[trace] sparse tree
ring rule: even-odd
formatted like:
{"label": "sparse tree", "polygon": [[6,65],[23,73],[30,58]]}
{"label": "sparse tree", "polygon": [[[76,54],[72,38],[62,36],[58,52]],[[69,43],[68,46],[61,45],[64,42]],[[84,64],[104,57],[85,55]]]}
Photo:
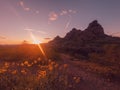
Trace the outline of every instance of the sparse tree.
{"label": "sparse tree", "polygon": [[28,44],[28,41],[27,40],[23,40],[22,44],[24,44],[24,45]]}

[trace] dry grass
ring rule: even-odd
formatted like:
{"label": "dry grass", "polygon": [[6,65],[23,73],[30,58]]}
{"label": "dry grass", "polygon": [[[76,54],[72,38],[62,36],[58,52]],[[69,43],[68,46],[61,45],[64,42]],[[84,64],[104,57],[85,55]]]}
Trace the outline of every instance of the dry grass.
{"label": "dry grass", "polygon": [[[2,53],[3,52],[0,52],[2,58],[0,62],[0,90],[61,90],[61,88],[64,90],[69,90],[69,88],[76,87],[74,82],[74,86],[71,82],[76,81],[77,84],[80,81],[76,78],[71,78],[70,80],[68,73],[67,74],[68,65],[66,64],[60,64],[54,60],[49,59],[45,59],[38,56],[42,56],[43,55],[38,55],[38,53],[40,54],[36,47],[31,47],[23,46],[18,49],[15,49],[19,47],[17,47],[16,47],[10,50],[9,48],[3,50],[5,51]],[[21,54],[21,56],[20,58],[18,57],[15,58],[16,55],[18,55]],[[2,54],[4,53],[4,58],[3,58]],[[10,53],[10,55],[7,55],[7,53]],[[7,60],[4,59],[5,58],[6,56]],[[31,52],[29,51],[30,49],[31,51]],[[17,53],[15,52],[18,51]],[[30,54],[30,58],[29,56]]]}

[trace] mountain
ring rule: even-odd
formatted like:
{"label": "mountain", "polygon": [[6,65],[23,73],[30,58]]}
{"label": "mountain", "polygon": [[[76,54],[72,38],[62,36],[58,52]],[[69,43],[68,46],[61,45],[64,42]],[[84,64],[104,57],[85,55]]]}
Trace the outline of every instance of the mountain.
{"label": "mountain", "polygon": [[119,43],[120,45],[120,38],[118,37],[113,37],[108,35],[104,33],[104,27],[103,29],[102,25],[99,24],[97,20],[95,20],[91,22],[85,30],[82,30],[84,31],[74,28],[69,32],[68,32],[64,38],[58,37],[60,36],[55,37],[52,41],[49,42],[49,45],[56,49],[60,52],[63,52],[75,54],[78,53],[86,57],[87,57],[89,53],[91,53],[95,52],[100,53],[104,51],[102,49],[105,44],[110,44],[117,43],[117,44]]}
{"label": "mountain", "polygon": [[75,28],[71,29],[73,30],[68,33],[67,34],[65,37],[66,40],[72,39],[75,40],[80,41],[84,41],[88,40],[86,41],[100,38],[104,38],[105,36],[103,27],[97,22],[97,20],[96,20],[92,22],[91,22],[87,28],[88,29],[83,30],[85,31],[78,30]]}

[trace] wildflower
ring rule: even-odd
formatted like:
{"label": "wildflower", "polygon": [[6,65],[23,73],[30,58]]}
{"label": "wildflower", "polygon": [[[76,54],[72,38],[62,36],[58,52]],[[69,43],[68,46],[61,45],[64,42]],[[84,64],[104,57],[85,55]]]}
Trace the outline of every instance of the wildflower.
{"label": "wildflower", "polygon": [[34,63],[36,64],[37,62],[35,59]]}
{"label": "wildflower", "polygon": [[7,71],[6,69],[0,69],[0,73],[3,73]]}
{"label": "wildflower", "polygon": [[59,68],[57,67],[59,66],[56,62],[55,67],[55,68]]}
{"label": "wildflower", "polygon": [[64,64],[64,66],[62,67],[67,68],[68,66],[68,64]]}
{"label": "wildflower", "polygon": [[49,59],[49,63],[51,63],[51,59]]}
{"label": "wildflower", "polygon": [[26,74],[27,72],[27,71],[23,69],[24,70],[21,70],[22,75],[23,74]]}
{"label": "wildflower", "polygon": [[60,65],[59,70],[62,70],[64,68],[61,66]]}
{"label": "wildflower", "polygon": [[7,62],[6,61],[4,65],[7,69],[8,68],[10,64]]}
{"label": "wildflower", "polygon": [[56,63],[52,61],[51,64],[52,65],[54,65]]}
{"label": "wildflower", "polygon": [[80,82],[80,77],[73,77],[73,78],[77,84],[78,83]]}
{"label": "wildflower", "polygon": [[17,70],[15,70],[10,73],[15,74],[17,73]]}
{"label": "wildflower", "polygon": [[74,76],[73,79],[76,80],[78,78]]}
{"label": "wildflower", "polygon": [[73,86],[71,84],[67,86],[71,88]]}
{"label": "wildflower", "polygon": [[40,77],[44,78],[46,75],[46,71],[44,69],[43,71],[39,71],[38,74],[39,79]]}
{"label": "wildflower", "polygon": [[27,64],[28,67],[31,67],[33,65],[31,64]]}
{"label": "wildflower", "polygon": [[24,63],[21,63],[21,66],[24,66]]}
{"label": "wildflower", "polygon": [[15,64],[15,62],[13,62],[12,65],[13,67]]}
{"label": "wildflower", "polygon": [[37,60],[40,61],[41,61],[41,60],[40,56]]}
{"label": "wildflower", "polygon": [[25,61],[24,64],[27,65],[28,63],[28,61]]}
{"label": "wildflower", "polygon": [[18,66],[21,64],[17,63],[17,67]]}
{"label": "wildflower", "polygon": [[51,72],[53,70],[53,66],[51,65],[50,64],[48,68]]}

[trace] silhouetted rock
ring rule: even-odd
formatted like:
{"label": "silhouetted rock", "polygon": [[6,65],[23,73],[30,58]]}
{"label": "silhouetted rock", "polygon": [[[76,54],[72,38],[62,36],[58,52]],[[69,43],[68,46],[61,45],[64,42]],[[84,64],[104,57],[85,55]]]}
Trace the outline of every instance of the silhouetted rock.
{"label": "silhouetted rock", "polygon": [[104,30],[102,26],[99,24],[97,20],[93,20],[95,21],[91,22],[86,30],[87,30],[96,34],[104,34]]}
{"label": "silhouetted rock", "polygon": [[91,22],[87,28],[88,29],[86,29],[83,31],[79,30],[75,28],[73,28],[70,32],[66,34],[65,38],[62,39],[69,41],[68,40],[72,41],[70,40],[77,42],[81,42],[93,40],[104,38],[105,38],[106,35],[104,34],[104,30],[102,26],[99,24],[97,20],[93,20],[95,21]]}
{"label": "silhouetted rock", "polygon": [[93,20],[95,21],[91,22],[85,31],[96,35],[100,37],[104,37],[104,31],[103,27],[99,24],[97,20]]}
{"label": "silhouetted rock", "polygon": [[49,42],[49,45],[56,47],[59,47],[57,46],[61,45],[62,39],[60,36],[56,36],[53,40]]}
{"label": "silhouetted rock", "polygon": [[60,36],[56,36],[54,39],[54,41],[58,41],[61,40]]}
{"label": "silhouetted rock", "polygon": [[57,51],[61,51],[74,54],[78,53],[84,55],[86,57],[87,57],[89,53],[96,52],[94,53],[99,53],[103,52],[101,48],[101,45],[105,43],[112,43],[118,41],[120,42],[120,38],[117,38],[109,36],[104,33],[104,31],[103,27],[99,24],[97,20],[95,20],[91,22],[85,30],[82,30],[84,31],[74,28],[69,32],[68,32],[64,38],[60,38],[59,36],[55,37],[55,39],[51,41],[50,45],[51,43],[51,47],[52,46],[55,48],[60,49]]}
{"label": "silhouetted rock", "polygon": [[74,28],[69,32],[67,33],[64,39],[69,40],[74,40],[78,38],[79,38],[80,35],[82,31],[80,30],[76,30],[78,29]]}

